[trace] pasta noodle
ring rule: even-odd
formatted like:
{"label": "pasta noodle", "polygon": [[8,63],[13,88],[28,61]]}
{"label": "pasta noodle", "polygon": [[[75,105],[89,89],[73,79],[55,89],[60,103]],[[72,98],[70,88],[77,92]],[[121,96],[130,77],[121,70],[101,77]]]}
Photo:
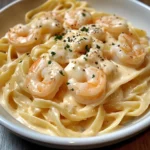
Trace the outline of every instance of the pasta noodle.
{"label": "pasta noodle", "polygon": [[53,136],[72,137],[84,137],[95,136],[111,132],[119,128],[133,119],[141,116],[149,109],[150,101],[150,45],[145,31],[136,28],[125,19],[115,15],[99,12],[88,6],[87,2],[72,0],[49,0],[42,5],[28,12],[25,17],[26,24],[19,24],[9,29],[5,36],[0,39],[0,85],[1,105],[14,117],[19,121],[30,128],[39,132]]}

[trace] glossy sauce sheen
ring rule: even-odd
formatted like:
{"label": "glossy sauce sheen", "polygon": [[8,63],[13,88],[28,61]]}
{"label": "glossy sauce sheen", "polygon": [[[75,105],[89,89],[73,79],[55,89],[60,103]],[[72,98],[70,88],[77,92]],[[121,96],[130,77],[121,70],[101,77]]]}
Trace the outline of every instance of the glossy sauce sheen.
{"label": "glossy sauce sheen", "polygon": [[[89,56],[88,59],[89,59],[86,64],[86,67],[88,67],[92,64],[95,64],[93,65],[94,67],[98,64],[96,63],[101,64],[98,69],[100,69],[101,68],[108,77],[106,78],[109,79],[109,77],[111,81],[111,78],[108,76],[113,72],[119,72],[119,73],[123,72],[123,75],[127,75],[125,73],[126,67],[122,67],[122,63],[118,65],[119,66],[119,70],[118,68],[116,64],[109,61],[103,60],[103,57],[101,57],[99,62],[95,61],[94,63],[92,59],[92,58],[94,54],[90,54],[91,58]],[[85,44],[84,42],[75,50],[77,54],[76,56],[73,55],[69,53],[66,59],[78,56],[78,52],[84,53],[84,51],[86,50],[82,51],[82,47],[85,47],[87,44],[85,39]],[[68,98],[68,94],[67,94],[65,98],[64,99],[64,103],[66,98],[68,100],[70,99],[71,103],[70,104],[68,103],[62,105],[68,106],[68,110],[72,111],[71,113],[73,113],[73,109],[72,107],[71,109],[69,105],[74,103],[74,100],[72,100],[72,96],[69,96],[70,98]],[[130,80],[126,77],[131,75],[131,76],[130,79],[135,77],[136,75],[136,74],[132,74],[132,70],[134,73],[134,68],[133,70],[128,69],[131,71],[131,74],[129,72],[127,76],[119,77],[122,79],[126,81]],[[78,103],[85,104],[90,104],[89,100],[88,99],[85,103],[85,97],[82,101],[79,97],[79,101],[77,100]],[[83,56],[81,56],[78,60],[81,64],[85,62],[87,58]],[[73,78],[76,78],[82,81],[82,80],[84,81],[86,79],[81,79],[81,78],[77,73],[77,75],[73,73],[71,76],[76,76]],[[74,46],[76,48],[75,43],[72,43],[72,45],[70,44],[72,52],[74,50]],[[54,109],[53,111],[54,115],[55,116],[59,115],[58,114],[57,110]],[[56,49],[53,49],[53,53],[52,54],[50,50],[50,56],[54,57],[52,56],[55,54],[54,50]],[[91,103],[97,103],[97,99],[94,98],[93,102]],[[63,67],[65,64],[66,63],[68,63],[67,60],[64,64],[64,62],[58,62],[62,65],[61,63],[63,63]],[[114,83],[117,89],[117,84],[119,85],[120,83]],[[38,112],[40,110],[36,109],[38,110],[34,110],[34,113]],[[80,67],[78,68],[79,70],[77,71],[81,71],[82,66],[82,64],[80,69]],[[74,83],[74,81],[75,80],[71,79],[69,81]],[[94,79],[91,79],[91,81],[92,83],[95,82]],[[85,28],[81,28],[81,30],[86,30],[86,26]],[[57,55],[58,58],[55,58],[55,60],[56,60],[61,56]],[[136,73],[139,74],[140,74],[144,69],[140,72],[140,71]],[[92,74],[92,78],[94,78],[95,74]],[[83,87],[81,85],[81,89],[83,88],[83,89],[85,88],[83,84]],[[68,92],[70,93],[74,92],[73,91],[73,89],[69,89],[73,92]],[[87,42],[89,43],[90,40],[89,38]],[[98,30],[92,30],[95,32]],[[103,43],[102,45],[99,47],[103,47]],[[93,52],[98,52],[94,50],[93,50]],[[66,55],[62,53],[61,55],[65,56],[63,55]],[[62,92],[62,96],[64,93],[65,92]],[[78,95],[78,90],[76,94]],[[75,88],[77,87],[74,84]],[[102,37],[99,38],[103,38],[101,40],[104,38]],[[34,127],[30,127],[33,128],[34,130]],[[98,45],[96,44],[95,44],[96,46]],[[85,69],[84,66],[83,69]],[[40,129],[37,130],[40,131]],[[49,134],[54,134],[52,133],[51,133]],[[90,31],[90,26],[89,29]],[[69,71],[69,66],[68,69]],[[146,70],[149,68],[145,69]],[[111,84],[110,87],[112,86]],[[94,41],[93,43],[95,43]],[[73,64],[75,64],[74,62]],[[59,71],[61,71],[60,69]],[[91,78],[91,76],[89,77]],[[28,126],[30,126],[29,124]]]}

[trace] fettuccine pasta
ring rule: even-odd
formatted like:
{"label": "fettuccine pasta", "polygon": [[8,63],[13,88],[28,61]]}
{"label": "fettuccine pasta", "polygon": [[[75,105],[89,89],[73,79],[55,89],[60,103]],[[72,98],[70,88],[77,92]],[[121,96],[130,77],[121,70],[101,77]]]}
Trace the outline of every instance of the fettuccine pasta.
{"label": "fettuccine pasta", "polygon": [[44,4],[28,12],[25,17],[26,24],[19,24],[9,29],[5,36],[0,39],[0,89],[1,105],[14,117],[19,121],[28,127],[41,133],[48,134],[52,136],[73,137],[84,137],[95,136],[114,131],[132,120],[141,116],[149,109],[150,101],[150,47],[147,36],[145,31],[136,28],[125,19],[115,15],[99,12],[88,6],[87,2],[72,0],[47,0]]}

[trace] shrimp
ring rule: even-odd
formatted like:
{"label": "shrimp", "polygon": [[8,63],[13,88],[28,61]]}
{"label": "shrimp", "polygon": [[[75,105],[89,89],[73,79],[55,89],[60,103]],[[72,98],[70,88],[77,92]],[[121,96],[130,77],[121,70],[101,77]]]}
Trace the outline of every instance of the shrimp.
{"label": "shrimp", "polygon": [[96,24],[92,24],[90,25],[82,26],[79,30],[83,32],[85,32],[90,36],[95,38],[101,41],[104,41],[106,36],[106,34],[102,29],[100,25]]}
{"label": "shrimp", "polygon": [[93,21],[92,22],[92,17],[90,13],[88,11],[84,10],[76,10],[72,11],[66,12],[64,19],[64,25],[73,29],[78,29],[82,26],[87,24],[91,24]]}
{"label": "shrimp", "polygon": [[29,91],[33,96],[38,97],[50,99],[54,98],[54,97],[65,80],[65,74],[62,67],[57,63],[48,59],[45,58],[47,57],[42,57],[44,58],[39,58],[38,60],[34,62],[29,70],[28,75],[27,73],[26,83],[25,83]]}
{"label": "shrimp", "polygon": [[[60,64],[64,66],[69,63],[70,58],[71,59],[78,58],[81,54],[85,54],[90,48],[92,44],[92,38],[84,33],[79,31],[73,30],[71,31],[73,32],[68,32],[63,38],[61,41],[57,41],[57,43],[53,46],[51,48],[48,52],[49,52],[50,59],[54,60]],[[53,54],[55,53],[56,55]]]}
{"label": "shrimp", "polygon": [[31,50],[36,44],[40,43],[41,39],[41,34],[40,30],[36,29],[33,29],[28,26],[20,24],[17,25],[12,28],[10,28],[10,29],[6,35],[6,36],[11,44],[15,46],[16,50],[20,53],[24,53]]}
{"label": "shrimp", "polygon": [[127,32],[129,31],[127,21],[117,16],[113,16],[112,15],[108,16],[103,16],[99,19],[95,21],[95,23],[100,25],[103,29],[105,31],[110,33],[116,37],[118,37],[119,34],[123,32],[125,33],[129,33]]}
{"label": "shrimp", "polygon": [[138,67],[142,64],[144,60],[146,55],[146,51],[142,45],[141,45],[139,40],[134,37],[133,35],[127,34],[122,33],[122,35],[121,33],[118,39],[118,43],[116,45],[112,46],[110,50],[112,55],[112,58],[117,61],[130,66],[134,67]]}
{"label": "shrimp", "polygon": [[31,28],[35,28],[35,29],[37,28],[41,30],[42,34],[45,34],[50,33],[52,35],[58,34],[58,33],[62,32],[63,28],[60,21],[59,21],[54,17],[52,13],[48,12],[50,13],[46,12],[48,13],[45,13],[37,19],[37,18],[30,23]]}
{"label": "shrimp", "polygon": [[76,69],[74,65],[74,69],[78,70],[74,74],[75,70],[74,72],[72,69],[73,64],[69,64],[65,69],[65,70],[67,74],[69,79],[68,81],[68,85],[67,85],[69,90],[75,95],[77,102],[83,104],[87,104],[94,103],[102,99],[105,94],[106,90],[106,86],[107,82],[105,73],[100,69],[98,69],[95,67],[89,66],[91,67],[86,67],[84,70],[83,68],[78,66],[77,65]]}
{"label": "shrimp", "polygon": [[64,38],[64,42],[66,46],[69,45],[69,48],[68,49],[72,50],[74,52],[85,53],[87,51],[87,47],[88,49],[91,45],[92,43],[92,39],[89,35],[88,37],[87,34],[80,31],[72,30],[72,31],[67,33]]}
{"label": "shrimp", "polygon": [[76,58],[80,56],[81,55],[77,52],[72,52],[72,50],[68,48],[69,49],[65,48],[64,43],[60,42],[56,44],[57,45],[52,46],[50,50],[48,51],[50,59],[55,61],[61,65],[61,66],[65,66],[69,63],[69,59]]}

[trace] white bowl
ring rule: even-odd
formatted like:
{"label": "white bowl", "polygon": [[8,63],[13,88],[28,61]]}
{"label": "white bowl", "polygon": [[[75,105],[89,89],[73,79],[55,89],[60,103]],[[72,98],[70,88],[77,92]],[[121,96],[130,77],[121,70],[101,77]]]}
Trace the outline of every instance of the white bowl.
{"label": "white bowl", "polygon": [[[17,121],[0,106],[0,124],[4,126],[16,134],[32,142],[46,146],[58,148],[73,148],[71,149],[80,148],[85,149],[89,148],[100,147],[107,145],[113,144],[128,138],[140,132],[146,128],[150,126],[150,110],[141,117],[137,119],[135,119],[127,125],[118,130],[111,133],[102,135],[100,136],[84,138],[71,138],[53,137],[43,134],[39,133],[28,128]],[[118,14],[120,16],[127,18],[131,22],[132,22],[134,26],[141,28],[147,31],[150,37],[150,8],[147,6],[137,1],[133,0],[87,0],[90,4],[93,7],[100,11]],[[18,23],[23,22],[24,18],[24,14],[29,10],[41,4],[45,0],[37,0],[35,1],[28,0],[24,1],[17,1],[7,6],[0,11],[0,21],[1,19],[0,27],[1,31],[0,32],[0,36],[3,36],[8,29],[10,27]]]}

